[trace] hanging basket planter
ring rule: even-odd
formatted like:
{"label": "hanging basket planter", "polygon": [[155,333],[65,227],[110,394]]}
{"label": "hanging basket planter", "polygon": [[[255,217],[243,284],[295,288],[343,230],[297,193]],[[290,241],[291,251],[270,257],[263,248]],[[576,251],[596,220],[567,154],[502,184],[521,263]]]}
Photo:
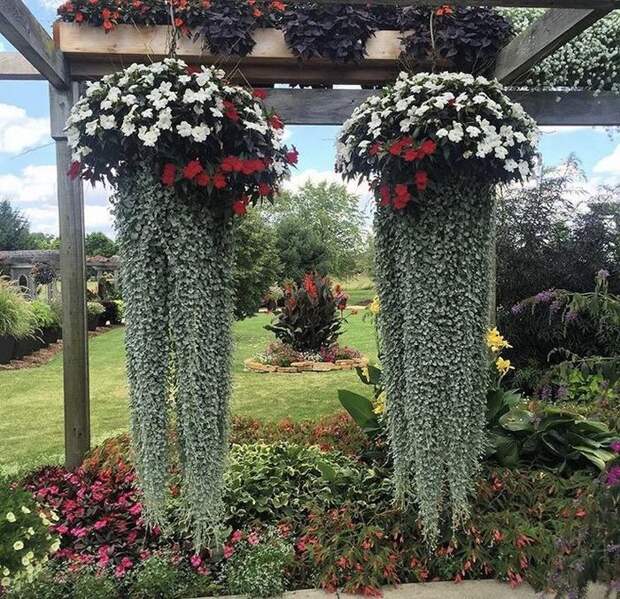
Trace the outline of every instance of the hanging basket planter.
{"label": "hanging basket planter", "polygon": [[[178,453],[183,475],[183,494],[197,545],[201,545],[218,522],[221,506],[221,487],[227,441],[231,351],[233,235],[233,216],[243,215],[249,205],[271,199],[298,154],[281,144],[282,122],[276,114],[266,113],[260,94],[227,84],[221,71],[213,69],[192,70],[181,60],[169,59],[146,66],[134,64],[91,85],[73,108],[67,124],[74,160],[69,175],[93,181],[106,180],[114,189],[113,204],[121,258],[121,276],[125,306],[127,365],[130,395],[132,437],[147,516],[153,524],[163,520],[170,456]],[[172,447],[168,441],[172,437],[179,441]]]}
{"label": "hanging basket planter", "polygon": [[421,74],[413,76],[402,73],[395,85],[360,105],[344,125],[339,140],[337,168],[347,179],[366,178],[374,190],[379,204],[375,219],[377,284],[382,308],[379,321],[387,397],[387,414],[393,454],[397,497],[403,501],[412,495],[417,504],[427,540],[432,546],[436,541],[447,496],[454,527],[468,516],[468,500],[485,446],[484,429],[488,367],[484,339],[488,324],[495,223],[495,185],[525,178],[533,165],[537,132],[534,121],[504,95],[498,82],[462,74]]}

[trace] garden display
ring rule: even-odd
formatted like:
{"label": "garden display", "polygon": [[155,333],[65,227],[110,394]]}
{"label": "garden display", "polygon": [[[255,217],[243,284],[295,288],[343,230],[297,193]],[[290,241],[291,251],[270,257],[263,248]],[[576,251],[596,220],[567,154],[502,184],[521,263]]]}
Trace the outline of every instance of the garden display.
{"label": "garden display", "polygon": [[340,285],[333,286],[329,279],[316,273],[307,273],[299,284],[291,283],[285,285],[282,290],[282,306],[272,323],[265,328],[276,336],[277,341],[270,343],[264,352],[243,362],[247,369],[257,372],[327,372],[335,370],[347,370],[366,365],[367,361],[360,352],[352,348],[340,346],[337,341],[341,334],[348,297]]}
{"label": "garden display", "polygon": [[438,536],[444,493],[449,498],[454,528],[466,520],[469,514],[468,499],[484,448],[484,417],[487,382],[485,336],[489,315],[492,252],[494,247],[495,184],[525,179],[533,166],[537,130],[531,117],[504,95],[498,82],[463,74],[410,74],[402,73],[394,85],[363,103],[343,126],[339,139],[336,169],[348,180],[366,178],[379,201],[375,219],[377,285],[382,309],[378,319],[387,398],[387,416],[394,460],[396,496],[402,503],[413,497],[418,505],[429,543],[433,546]]}
{"label": "garden display", "polygon": [[137,470],[145,498],[145,511],[152,524],[165,522],[164,506],[171,454],[170,429],[174,422],[183,474],[183,493],[197,547],[203,545],[220,519],[222,480],[227,441],[231,350],[233,238],[233,217],[245,214],[248,205],[271,199],[298,156],[281,143],[283,124],[278,115],[266,112],[261,94],[228,84],[222,71],[212,68],[192,69],[179,59],[170,58],[147,66],[135,64],[89,85],[84,96],[73,107],[66,126],[74,160],[69,175],[93,181],[107,180],[115,190],[113,201],[120,251],[132,427]]}

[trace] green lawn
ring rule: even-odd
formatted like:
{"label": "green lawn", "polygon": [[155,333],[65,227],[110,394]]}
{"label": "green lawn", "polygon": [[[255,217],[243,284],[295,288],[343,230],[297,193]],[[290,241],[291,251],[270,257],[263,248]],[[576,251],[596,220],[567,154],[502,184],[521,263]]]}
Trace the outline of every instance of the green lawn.
{"label": "green lawn", "polygon": [[[337,392],[340,387],[364,392],[364,387],[353,372],[286,374],[262,374],[243,372],[243,360],[261,351],[273,336],[262,328],[271,318],[265,314],[235,324],[234,328],[236,344],[234,360],[233,413],[274,420],[290,417],[296,419],[315,419],[338,410]],[[63,451],[62,360],[60,354],[47,364],[36,368],[12,371],[0,371],[0,469],[9,469],[58,460]],[[127,429],[127,388],[124,363],[123,330],[118,329],[90,339],[90,356],[91,423],[94,443]],[[374,339],[370,323],[362,321],[362,315],[350,315],[341,343],[355,347],[371,358],[375,355]]]}

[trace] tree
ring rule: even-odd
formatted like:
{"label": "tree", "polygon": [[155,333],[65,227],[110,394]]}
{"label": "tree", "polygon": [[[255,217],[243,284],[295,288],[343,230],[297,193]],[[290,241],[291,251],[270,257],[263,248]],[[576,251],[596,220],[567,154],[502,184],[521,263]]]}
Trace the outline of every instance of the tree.
{"label": "tree", "polygon": [[29,249],[30,229],[29,222],[22,212],[12,206],[8,199],[0,201],[0,250],[14,250]]}
{"label": "tree", "polygon": [[[283,230],[293,227],[293,222],[302,222],[305,229],[312,232],[307,234],[308,241],[319,241],[323,247],[320,254],[325,256],[325,267],[328,273],[340,277],[350,276],[360,270],[359,260],[365,250],[364,216],[359,206],[359,199],[356,195],[349,193],[345,185],[323,181],[316,184],[308,181],[297,192],[284,192],[279,195],[274,205],[267,209],[271,219],[279,228],[283,222],[288,221]],[[291,278],[295,278],[292,273],[284,273]],[[286,268],[287,260],[281,259]],[[283,239],[280,245],[286,245]]]}
{"label": "tree", "polygon": [[110,257],[118,253],[118,247],[115,241],[114,241],[102,232],[93,232],[85,236],[85,251],[87,256],[101,256]]}
{"label": "tree", "polygon": [[28,244],[30,249],[45,250],[54,250],[60,248],[60,241],[59,237],[53,235],[40,232],[30,233]]}
{"label": "tree", "polygon": [[275,228],[277,241],[276,242],[279,257],[281,264],[280,281],[287,280],[300,281],[307,272],[315,271],[323,275],[330,273],[330,255],[327,247],[316,231],[301,217],[290,215],[279,221]]}
{"label": "tree", "polygon": [[272,285],[277,282],[280,268],[274,230],[256,210],[252,210],[241,220],[236,229],[236,251],[234,271],[235,293],[235,315],[238,320],[254,315],[259,309],[262,299]]}
{"label": "tree", "polygon": [[[584,292],[592,289],[595,274],[601,269],[607,269],[613,274],[620,272],[620,188],[601,188],[591,198],[587,198],[583,189],[584,177],[578,162],[572,158],[560,168],[548,169],[542,171],[534,186],[507,189],[499,205],[497,236],[497,304],[508,308],[520,300],[549,288],[563,288],[571,291]],[[618,277],[611,276],[609,289],[616,293],[620,288]],[[576,200],[584,197],[578,209]]]}

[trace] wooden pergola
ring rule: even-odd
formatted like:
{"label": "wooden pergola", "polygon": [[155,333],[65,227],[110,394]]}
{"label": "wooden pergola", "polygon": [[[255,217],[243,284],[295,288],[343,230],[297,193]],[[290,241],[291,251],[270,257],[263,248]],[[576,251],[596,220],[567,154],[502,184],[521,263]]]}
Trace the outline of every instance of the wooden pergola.
{"label": "wooden pergola", "polygon": [[[82,181],[66,177],[71,161],[71,152],[63,129],[71,107],[79,96],[80,81],[92,79],[118,69],[132,61],[147,61],[166,55],[165,26],[151,27],[149,33],[130,26],[107,38],[99,31],[67,23],[57,24],[53,40],[21,0],[0,0],[0,32],[19,52],[0,52],[0,80],[48,80],[50,93],[51,134],[56,143],[57,187],[61,244],[60,265],[63,276],[62,294],[63,306],[65,453],[67,467],[77,467],[90,447],[89,377],[85,288],[84,209]],[[542,8],[549,9],[525,31],[510,42],[500,53],[494,66],[494,74],[502,83],[516,85],[533,66],[620,5],[620,0],[451,0],[452,5]],[[393,39],[386,35],[376,42],[365,64],[336,67],[314,60],[299,66],[279,39],[266,35],[252,54],[229,65],[233,75],[242,73],[242,80],[258,86],[279,83],[382,83],[394,77],[399,65]],[[620,96],[606,93],[595,95],[586,91],[510,91],[509,95],[521,103],[540,125],[620,125]],[[267,99],[288,124],[342,124],[354,107],[376,91],[364,89],[271,89]],[[176,54],[189,62],[228,65],[219,57],[210,55],[190,42],[182,42]],[[401,6],[446,4],[445,0],[345,0],[350,4]],[[323,3],[340,3],[344,0],[316,0]]]}

